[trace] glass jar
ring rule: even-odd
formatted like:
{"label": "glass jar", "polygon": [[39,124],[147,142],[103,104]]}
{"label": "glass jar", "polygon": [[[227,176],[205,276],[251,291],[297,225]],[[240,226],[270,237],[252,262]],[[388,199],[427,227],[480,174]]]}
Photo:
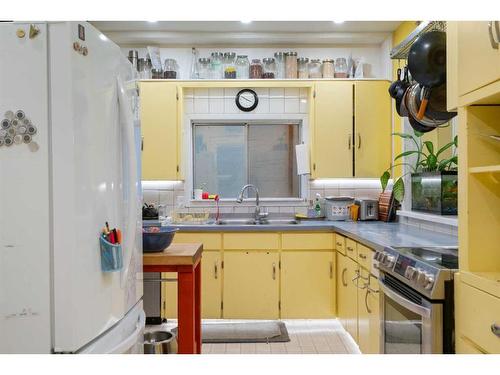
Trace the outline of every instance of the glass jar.
{"label": "glass jar", "polygon": [[178,67],[177,63],[175,59],[165,59],[164,64],[164,68],[163,75],[165,79],[176,79],[177,77],[177,73]]}
{"label": "glass jar", "polygon": [[297,52],[288,52],[286,53],[285,54],[285,78],[288,79],[296,79],[297,77]]}
{"label": "glass jar", "polygon": [[325,78],[334,78],[334,60],[332,59],[324,59],[322,65],[322,77]]}
{"label": "glass jar", "polygon": [[214,79],[223,79],[223,61],[224,57],[222,52],[212,52],[211,55],[211,78]]}
{"label": "glass jar", "polygon": [[275,55],[274,56],[276,67],[276,72],[275,77],[279,79],[284,79],[286,75],[285,71],[285,53],[283,52],[277,52],[273,54]]}
{"label": "glass jar", "polygon": [[251,64],[250,65],[249,74],[249,78],[252,79],[261,79],[262,77],[263,71],[263,67],[260,59],[253,59]]}
{"label": "glass jar", "polygon": [[211,62],[210,58],[199,58],[198,61],[199,78],[202,79],[210,79],[211,77]]}
{"label": "glass jar", "polygon": [[309,59],[307,58],[302,57],[297,59],[297,77],[300,79],[305,79],[309,78],[308,75],[308,67]]}
{"label": "glass jar", "polygon": [[163,73],[162,69],[157,69],[153,68],[151,69],[152,79],[163,79]]}
{"label": "glass jar", "polygon": [[224,78],[227,79],[235,79],[236,77],[236,68],[235,64],[236,54],[233,52],[227,52],[225,53],[224,54],[224,61],[223,65],[224,69]]}
{"label": "glass jar", "polygon": [[247,55],[238,55],[235,63],[236,67],[236,78],[239,79],[248,79],[249,77],[249,73],[250,63],[248,58]]}
{"label": "glass jar", "polygon": [[347,70],[348,72],[347,62],[345,58],[337,58],[335,61],[335,65],[334,70],[335,70],[334,74],[335,78],[347,78]]}
{"label": "glass jar", "polygon": [[322,78],[321,64],[321,60],[319,59],[313,59],[309,62],[308,67],[308,78],[313,79]]}
{"label": "glass jar", "polygon": [[150,61],[148,64],[148,60],[144,58],[139,58],[138,61],[138,66],[139,78],[142,79],[151,79],[152,77],[151,72],[151,68]]}
{"label": "glass jar", "polygon": [[263,61],[263,71],[262,78],[265,79],[274,79],[276,75],[276,63],[274,58],[264,58]]}

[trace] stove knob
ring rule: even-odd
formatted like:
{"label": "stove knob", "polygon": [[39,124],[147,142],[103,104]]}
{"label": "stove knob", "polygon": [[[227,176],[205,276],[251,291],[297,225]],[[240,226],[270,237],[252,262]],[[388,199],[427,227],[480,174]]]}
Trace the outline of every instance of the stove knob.
{"label": "stove knob", "polygon": [[384,252],[383,254],[382,252],[379,258],[379,262],[380,262],[385,265],[386,260],[387,258],[387,254]]}
{"label": "stove knob", "polygon": [[392,267],[394,265],[395,261],[395,256],[391,255],[388,255],[386,258],[385,265],[388,267]]}
{"label": "stove knob", "polygon": [[416,272],[416,281],[419,286],[424,287],[426,284],[426,274],[423,270],[419,269],[417,269]]}
{"label": "stove knob", "polygon": [[425,282],[426,280],[426,285],[423,287],[427,290],[431,290],[434,284],[434,277],[431,275],[426,275]]}
{"label": "stove knob", "polygon": [[374,260],[379,261],[379,260],[381,253],[382,252],[377,251],[374,255]]}
{"label": "stove knob", "polygon": [[405,277],[409,280],[413,280],[417,276],[416,272],[416,268],[411,266],[408,266],[405,272]]}

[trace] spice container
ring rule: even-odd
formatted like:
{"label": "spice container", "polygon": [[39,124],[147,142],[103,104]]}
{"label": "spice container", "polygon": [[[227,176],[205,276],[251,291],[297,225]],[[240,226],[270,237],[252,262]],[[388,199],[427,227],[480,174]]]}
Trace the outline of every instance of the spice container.
{"label": "spice container", "polygon": [[238,55],[235,65],[236,65],[236,78],[239,79],[248,79],[249,77],[250,62],[249,61],[247,55]]}
{"label": "spice container", "polygon": [[309,59],[307,58],[302,57],[297,59],[297,75],[299,79],[305,79],[309,78],[308,75],[308,67]]}
{"label": "spice container", "polygon": [[163,77],[163,73],[162,69],[158,69],[152,68],[151,71],[152,75],[152,79],[162,79]]}
{"label": "spice container", "polygon": [[286,75],[285,58],[285,53],[281,52],[277,52],[273,54],[275,55],[274,56],[276,67],[276,71],[275,78],[282,79],[284,79]]}
{"label": "spice container", "polygon": [[199,58],[198,61],[198,66],[199,78],[202,79],[210,79],[211,77],[211,62],[210,58]]}
{"label": "spice container", "polygon": [[227,79],[235,79],[236,77],[236,69],[235,62],[236,54],[233,52],[228,52],[224,53],[224,78]]}
{"label": "spice container", "polygon": [[314,79],[318,78],[322,78],[321,64],[321,60],[319,59],[312,59],[308,64],[308,78]]}
{"label": "spice container", "polygon": [[262,78],[265,79],[274,79],[276,74],[276,66],[275,59],[273,58],[264,58],[263,61],[263,71]]}
{"label": "spice container", "polygon": [[345,58],[337,58],[335,62],[335,72],[334,74],[335,78],[347,78],[348,67],[347,66],[347,62]]}
{"label": "spice container", "polygon": [[142,79],[150,79],[152,78],[151,69],[151,63],[149,59],[142,58],[138,58],[138,66],[139,78]]}
{"label": "spice container", "polygon": [[263,67],[260,59],[253,59],[251,65],[250,63],[249,78],[252,79],[258,79],[262,78],[263,71]]}
{"label": "spice container", "polygon": [[334,60],[332,59],[324,59],[322,65],[322,77],[325,78],[334,78]]}
{"label": "spice container", "polygon": [[288,52],[286,53],[285,54],[285,78],[290,79],[296,79],[297,77],[297,52]]}
{"label": "spice container", "polygon": [[211,55],[211,79],[223,79],[223,53],[219,52],[212,52]]}
{"label": "spice container", "polygon": [[176,79],[177,77],[177,63],[175,59],[165,59],[163,77],[166,79]]}

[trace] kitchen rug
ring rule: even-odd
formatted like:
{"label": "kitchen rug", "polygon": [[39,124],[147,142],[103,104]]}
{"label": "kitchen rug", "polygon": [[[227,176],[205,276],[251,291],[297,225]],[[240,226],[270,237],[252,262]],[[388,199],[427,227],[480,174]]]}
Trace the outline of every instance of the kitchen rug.
{"label": "kitchen rug", "polygon": [[263,321],[261,322],[235,322],[227,323],[211,322],[202,324],[202,343],[260,343],[283,342],[289,342],[290,340],[285,323],[280,321]]}

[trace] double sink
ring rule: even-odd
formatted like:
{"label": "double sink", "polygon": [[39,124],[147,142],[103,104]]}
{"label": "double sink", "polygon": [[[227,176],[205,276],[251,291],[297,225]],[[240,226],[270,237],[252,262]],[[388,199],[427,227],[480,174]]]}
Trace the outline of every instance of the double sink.
{"label": "double sink", "polygon": [[224,218],[215,222],[216,225],[257,225],[255,226],[262,225],[293,225],[300,224],[300,221],[294,219],[284,218],[271,218],[267,219],[256,220],[252,218]]}

